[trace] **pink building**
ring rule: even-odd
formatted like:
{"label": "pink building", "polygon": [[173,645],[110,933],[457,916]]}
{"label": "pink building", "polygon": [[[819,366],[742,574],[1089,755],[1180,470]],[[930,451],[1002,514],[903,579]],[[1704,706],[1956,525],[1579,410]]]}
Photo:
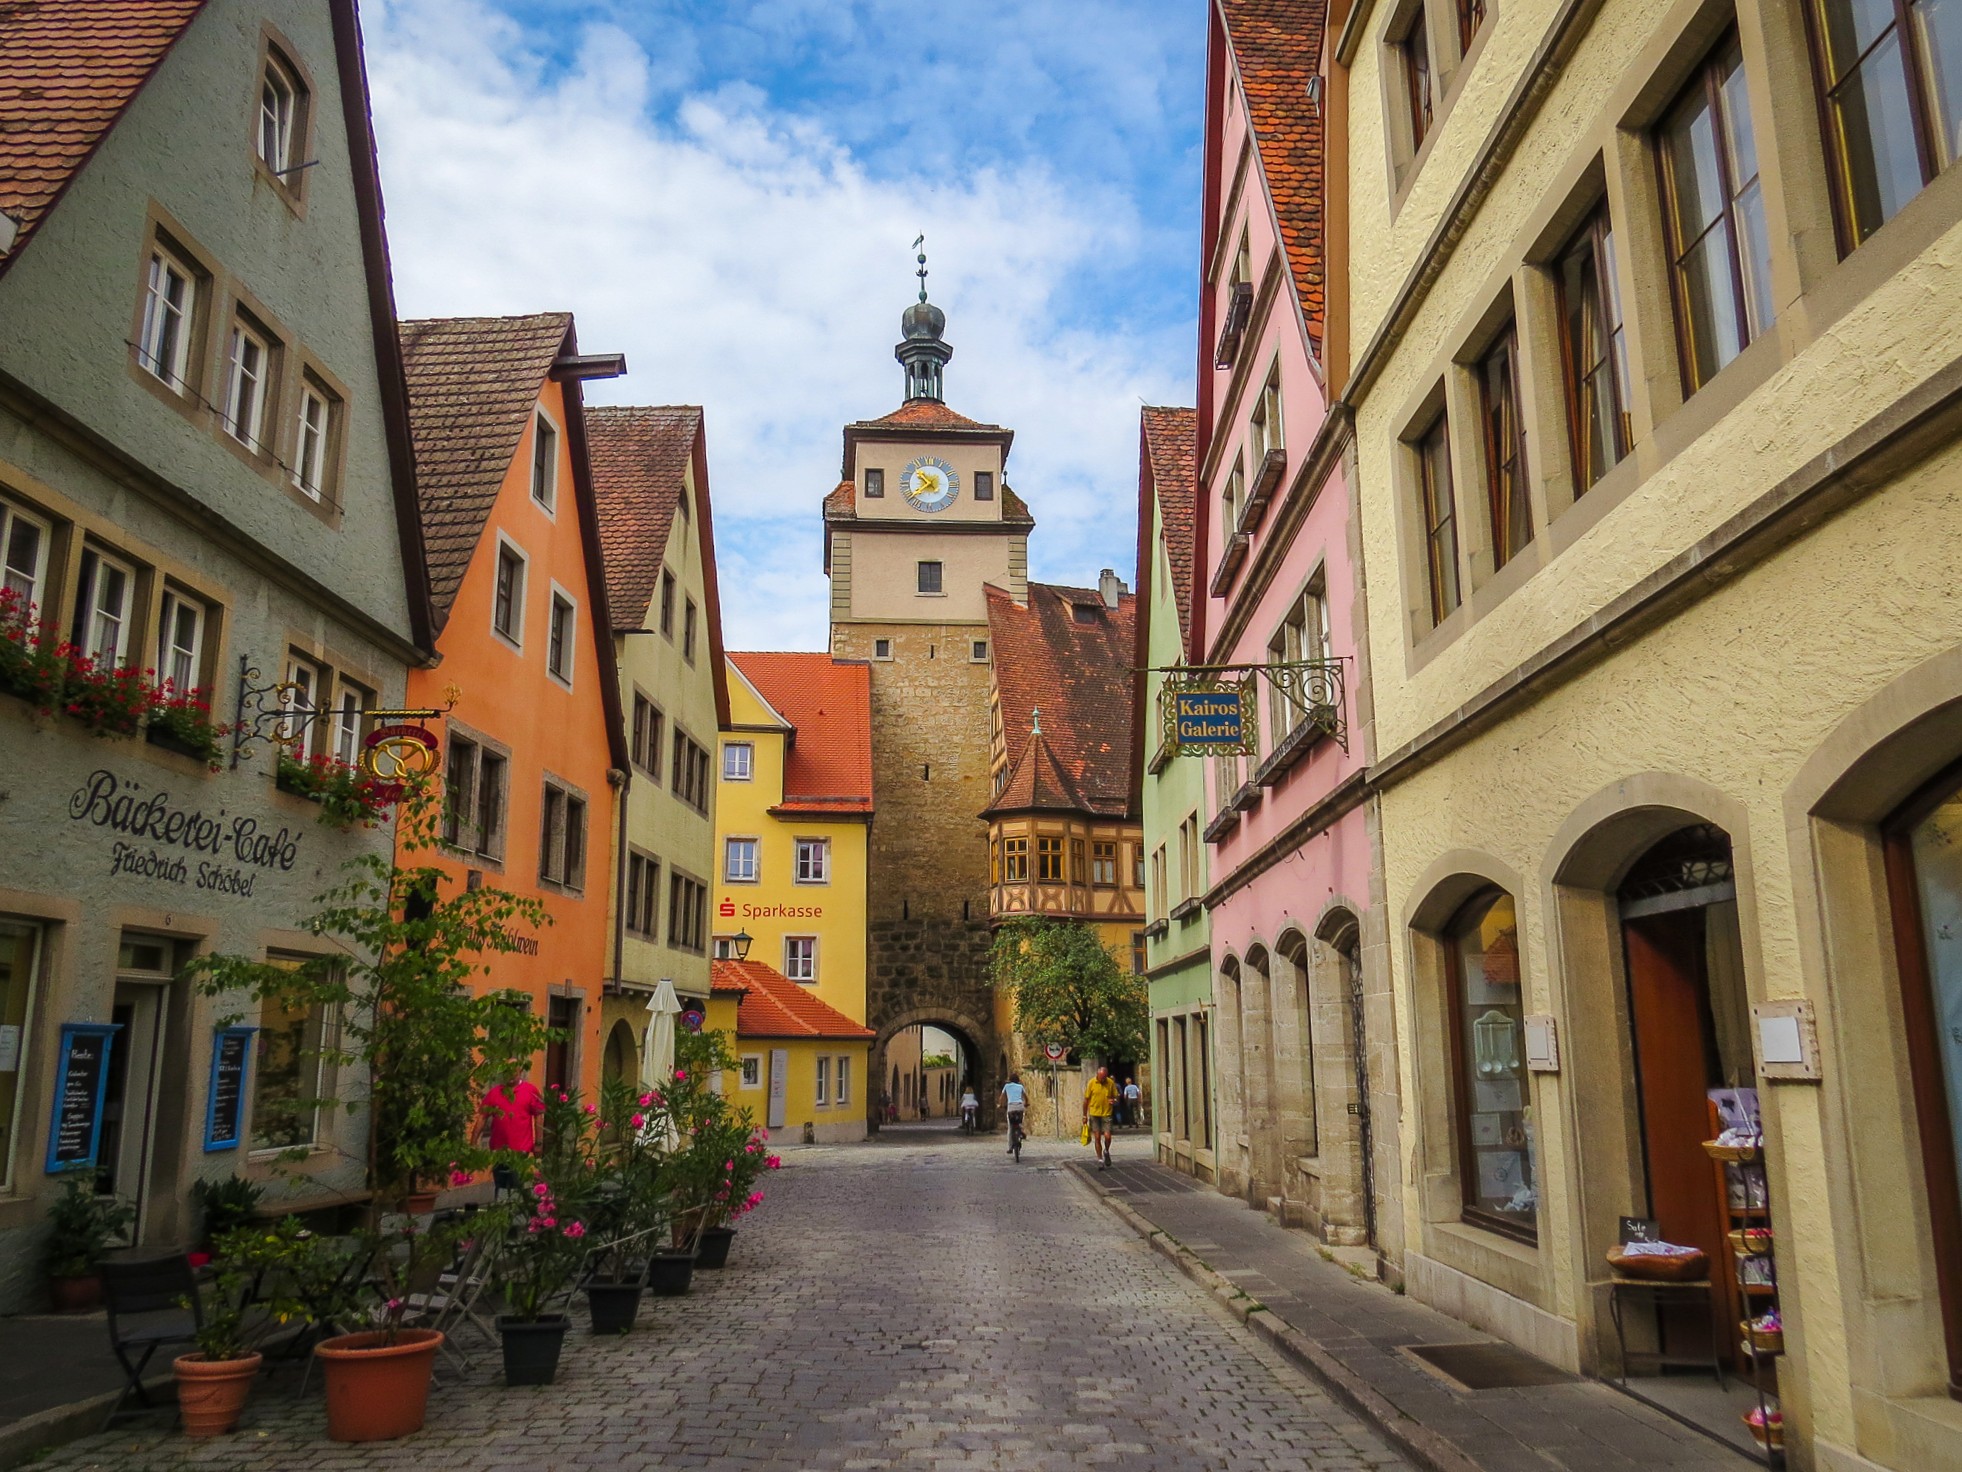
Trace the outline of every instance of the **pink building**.
{"label": "pink building", "polygon": [[1208,906],[1214,981],[1219,1186],[1337,1245],[1374,1246],[1393,1261],[1397,1168],[1394,1036],[1371,879],[1377,871],[1368,775],[1365,603],[1356,564],[1347,414],[1331,415],[1325,352],[1324,146],[1319,70],[1326,5],[1309,0],[1215,0],[1209,36],[1197,427],[1198,518],[1189,662],[1197,666],[1258,666],[1259,723],[1251,755],[1211,758],[1199,839],[1210,848]]}

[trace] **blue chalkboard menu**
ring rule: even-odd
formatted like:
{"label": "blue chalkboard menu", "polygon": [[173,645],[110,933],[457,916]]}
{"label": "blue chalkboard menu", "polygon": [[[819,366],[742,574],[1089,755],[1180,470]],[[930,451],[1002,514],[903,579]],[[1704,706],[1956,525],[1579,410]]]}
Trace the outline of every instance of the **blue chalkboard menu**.
{"label": "blue chalkboard menu", "polygon": [[214,1033],[204,1147],[207,1152],[235,1149],[240,1145],[244,1101],[254,1027],[235,1026],[216,1029]]}
{"label": "blue chalkboard menu", "polygon": [[119,1024],[68,1023],[61,1026],[46,1169],[50,1173],[93,1168],[97,1163],[110,1052]]}

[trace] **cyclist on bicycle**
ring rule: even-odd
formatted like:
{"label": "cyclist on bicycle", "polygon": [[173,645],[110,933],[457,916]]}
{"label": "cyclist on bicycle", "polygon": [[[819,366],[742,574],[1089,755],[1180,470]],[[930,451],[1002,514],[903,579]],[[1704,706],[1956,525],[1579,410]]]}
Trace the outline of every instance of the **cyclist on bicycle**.
{"label": "cyclist on bicycle", "polygon": [[1006,1111],[1009,1128],[1009,1154],[1016,1155],[1023,1136],[1023,1122],[1027,1099],[1026,1090],[1020,1081],[1019,1073],[1012,1073],[1009,1080],[1002,1088],[1000,1097]]}
{"label": "cyclist on bicycle", "polygon": [[963,1132],[972,1134],[976,1128],[978,1117],[978,1098],[970,1084],[965,1088],[960,1101],[960,1107]]}

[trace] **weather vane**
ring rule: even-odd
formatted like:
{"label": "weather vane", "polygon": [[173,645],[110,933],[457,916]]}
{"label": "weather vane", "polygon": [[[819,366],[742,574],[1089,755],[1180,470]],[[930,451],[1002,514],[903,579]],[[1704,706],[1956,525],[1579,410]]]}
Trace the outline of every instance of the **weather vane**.
{"label": "weather vane", "polygon": [[916,257],[918,268],[915,274],[920,278],[919,302],[924,303],[928,300],[926,285],[927,275],[927,257],[923,250],[924,235],[923,233],[913,242],[913,246],[918,253]]}

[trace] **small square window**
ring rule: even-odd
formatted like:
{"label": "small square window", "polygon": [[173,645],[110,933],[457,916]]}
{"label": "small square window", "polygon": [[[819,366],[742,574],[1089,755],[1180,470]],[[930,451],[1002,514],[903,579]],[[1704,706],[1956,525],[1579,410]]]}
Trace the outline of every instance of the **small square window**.
{"label": "small square window", "polygon": [[873,659],[887,661],[893,659],[893,641],[889,638],[876,638],[873,642]]}
{"label": "small square window", "polygon": [[923,595],[938,595],[943,593],[943,564],[939,561],[922,561],[918,563],[917,578],[918,592]]}
{"label": "small square window", "polygon": [[746,742],[728,742],[723,745],[723,780],[746,782],[752,780],[753,762],[753,744]]}
{"label": "small square window", "polygon": [[979,471],[974,474],[973,483],[974,499],[978,502],[992,502],[995,496],[994,473],[986,471]]}
{"label": "small square window", "polygon": [[987,663],[989,652],[988,640],[983,639],[976,639],[971,641],[970,658],[971,662],[980,663]]}
{"label": "small square window", "polygon": [[883,468],[869,468],[865,471],[864,494],[869,499],[881,499],[885,494]]}

